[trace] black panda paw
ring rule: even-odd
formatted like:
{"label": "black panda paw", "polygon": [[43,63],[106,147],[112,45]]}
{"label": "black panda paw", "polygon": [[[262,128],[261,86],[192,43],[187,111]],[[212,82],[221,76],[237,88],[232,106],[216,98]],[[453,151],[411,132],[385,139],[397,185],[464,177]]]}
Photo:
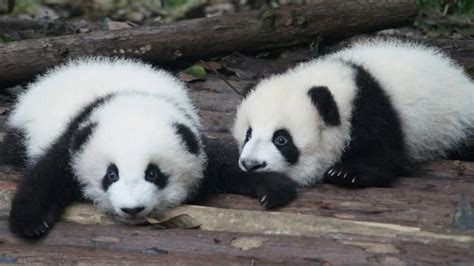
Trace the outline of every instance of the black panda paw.
{"label": "black panda paw", "polygon": [[342,164],[336,164],[325,171],[324,176],[324,181],[328,183],[349,187],[358,187],[360,182],[360,174],[354,169],[350,167],[345,166]]}
{"label": "black panda paw", "polygon": [[261,205],[266,209],[272,209],[280,207],[285,205],[290,202],[294,199],[294,197],[291,191],[286,191],[269,189],[260,199]]}
{"label": "black panda paw", "polygon": [[32,240],[36,240],[41,238],[46,235],[55,223],[56,221],[56,216],[54,212],[47,210],[36,204],[28,206],[24,204],[16,204],[14,203],[11,210],[10,215],[9,221],[10,229],[14,234],[24,239]]}
{"label": "black panda paw", "polygon": [[377,187],[384,187],[389,186],[396,176],[394,172],[390,171],[388,167],[378,165],[364,164],[338,163],[326,170],[323,177],[325,182],[345,187],[354,188]]}
{"label": "black panda paw", "polygon": [[296,198],[297,194],[297,185],[294,181],[283,175],[274,174],[278,176],[273,176],[272,180],[259,187],[257,190],[257,198],[259,198],[262,206],[266,209],[272,209],[284,206]]}

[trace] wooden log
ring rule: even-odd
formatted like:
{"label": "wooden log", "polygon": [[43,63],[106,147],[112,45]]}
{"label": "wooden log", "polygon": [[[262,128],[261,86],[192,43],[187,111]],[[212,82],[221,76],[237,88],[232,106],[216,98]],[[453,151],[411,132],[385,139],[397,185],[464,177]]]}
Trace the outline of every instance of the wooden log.
{"label": "wooden log", "polygon": [[[302,191],[297,200],[284,208],[278,209],[279,212],[317,215],[323,217],[332,217],[352,221],[370,221],[378,223],[388,223],[411,227],[419,227],[425,230],[446,230],[450,228],[456,206],[463,192],[470,199],[474,198],[474,190],[472,184],[472,177],[459,178],[441,179],[437,178],[433,180],[420,177],[416,178],[402,178],[394,188],[372,188],[361,190],[350,190],[339,188],[329,185],[323,185]],[[200,203],[206,206],[232,209],[264,211],[257,200],[237,195],[222,194],[211,198],[205,202]],[[106,216],[97,214],[84,207],[77,207],[70,210],[65,217],[66,221],[85,223],[95,223],[108,224],[112,223]],[[16,182],[8,181],[0,181],[0,217],[7,216],[11,199],[16,187]]]}
{"label": "wooden log", "polygon": [[[67,262],[82,260],[70,256],[74,250],[85,256],[85,261],[103,261],[102,255],[115,261],[115,252],[122,252],[124,261],[139,261],[139,254],[147,254],[141,258],[147,262],[149,253],[169,263],[169,259],[182,257],[185,262],[197,256],[207,259],[212,264],[219,260],[228,262],[282,263],[313,264],[317,263],[344,264],[387,263],[395,261],[399,264],[434,263],[465,263],[474,260],[472,252],[474,235],[468,233],[462,234],[449,234],[426,232],[421,229],[387,224],[377,224],[361,222],[348,222],[337,219],[326,219],[311,215],[293,215],[263,212],[236,211],[211,208],[186,206],[179,209],[203,220],[203,230],[168,229],[162,230],[151,227],[139,227],[119,225],[81,225],[69,223],[59,223],[40,245],[27,246],[9,232],[6,222],[0,220],[0,254],[14,260],[27,259],[27,254],[31,254],[31,260],[45,258],[56,260],[60,258]],[[196,259],[197,264],[205,263],[204,259]]]}
{"label": "wooden log", "polygon": [[[71,242],[66,242],[64,246],[55,246],[19,244],[4,245],[0,244],[1,249],[0,254],[0,262],[3,265],[13,264],[42,265],[74,265],[78,264],[85,265],[187,265],[221,265],[224,261],[232,265],[250,265],[256,261],[268,264],[274,264],[283,263],[284,261],[267,258],[257,260],[250,257],[243,257],[224,255],[208,255],[177,252],[169,252],[165,250],[154,247],[151,244],[149,248],[143,248],[142,253],[138,252],[126,252],[117,249],[111,250],[104,248],[98,249],[97,246],[114,246],[113,243],[104,243],[92,244],[88,247],[71,247]],[[303,263],[303,259],[294,258],[294,260]],[[119,230],[116,234],[123,234]]]}
{"label": "wooden log", "polygon": [[266,49],[273,49],[314,42],[321,36],[326,39],[340,39],[360,33],[364,33],[411,24],[417,13],[415,0],[386,0],[382,1],[362,0],[353,1],[339,0],[331,1],[317,1],[313,4],[288,6],[263,12],[257,11],[246,11],[233,15],[180,21],[153,27],[144,27],[103,32],[99,32],[22,41],[0,45],[0,86],[11,85],[31,78],[35,75],[71,57],[89,55],[122,55],[142,58],[158,64],[166,64],[189,58],[204,58],[236,51],[253,52]]}

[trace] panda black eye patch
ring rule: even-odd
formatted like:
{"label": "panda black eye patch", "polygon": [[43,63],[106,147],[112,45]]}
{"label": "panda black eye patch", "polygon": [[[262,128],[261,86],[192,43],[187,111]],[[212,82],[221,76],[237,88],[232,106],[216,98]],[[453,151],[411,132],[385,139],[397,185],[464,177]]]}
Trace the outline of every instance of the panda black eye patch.
{"label": "panda black eye patch", "polygon": [[102,186],[105,192],[110,186],[110,185],[119,180],[119,171],[115,164],[110,164],[107,169],[105,175],[102,180]]}
{"label": "panda black eye patch", "polygon": [[280,129],[276,131],[275,131],[272,138],[272,141],[275,146],[280,152],[288,163],[293,164],[297,162],[299,158],[300,152],[293,142],[291,134],[285,129]]}
{"label": "panda black eye patch", "polygon": [[168,176],[161,172],[159,168],[156,164],[150,163],[152,164],[149,164],[145,172],[145,180],[156,185],[157,186],[161,189],[162,189],[167,185],[168,181]]}
{"label": "panda black eye patch", "polygon": [[246,143],[251,139],[252,135],[252,129],[253,128],[249,127],[246,133],[246,135],[245,139],[244,144]]}

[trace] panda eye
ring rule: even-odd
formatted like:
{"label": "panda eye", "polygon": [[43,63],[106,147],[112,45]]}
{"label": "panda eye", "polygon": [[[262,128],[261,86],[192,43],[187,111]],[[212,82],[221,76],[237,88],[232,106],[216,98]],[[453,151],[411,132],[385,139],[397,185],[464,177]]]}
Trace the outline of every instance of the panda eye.
{"label": "panda eye", "polygon": [[168,181],[169,177],[163,173],[161,171],[158,166],[152,163],[150,164],[149,164],[145,172],[145,180],[156,185],[158,188],[163,189],[168,183]]}
{"label": "panda eye", "polygon": [[278,146],[283,146],[288,144],[289,140],[288,136],[281,134],[283,135],[279,135],[274,138],[273,143]]}
{"label": "panda eye", "polygon": [[119,176],[117,166],[116,168],[115,164],[111,164],[107,169],[106,176],[109,182],[115,182],[119,180]]}
{"label": "panda eye", "polygon": [[250,126],[246,133],[245,143],[249,141],[252,135],[252,129]]}
{"label": "panda eye", "polygon": [[151,182],[155,182],[158,177],[158,171],[157,167],[154,167],[154,165],[149,165],[146,171],[145,172],[145,180]]}

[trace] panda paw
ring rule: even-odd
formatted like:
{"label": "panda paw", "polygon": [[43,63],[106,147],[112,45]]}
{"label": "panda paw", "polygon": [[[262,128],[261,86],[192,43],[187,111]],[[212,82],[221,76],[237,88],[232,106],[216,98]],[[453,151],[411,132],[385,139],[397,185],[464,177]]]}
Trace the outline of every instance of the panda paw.
{"label": "panda paw", "polygon": [[325,182],[343,186],[350,187],[358,187],[360,179],[360,176],[355,170],[345,166],[341,164],[337,164],[332,167],[329,168],[324,174],[324,180]]}
{"label": "panda paw", "polygon": [[356,163],[351,164],[349,163],[338,163],[326,170],[324,174],[324,182],[346,187],[353,188],[376,187],[385,187],[391,184],[391,182],[395,179],[396,175],[386,167],[380,165],[376,165]]}
{"label": "panda paw", "polygon": [[296,183],[287,177],[283,175],[273,176],[270,182],[268,182],[261,186],[257,190],[257,198],[259,198],[262,206],[266,209],[272,209],[284,206],[296,198],[297,194],[297,187]]}
{"label": "panda paw", "polygon": [[266,194],[260,198],[261,205],[266,209],[272,209],[280,207],[285,205],[290,202],[293,198],[288,192],[279,190],[270,190],[272,189],[268,190]]}
{"label": "panda paw", "polygon": [[27,206],[23,204],[14,203],[11,210],[10,215],[9,221],[10,229],[14,234],[24,239],[32,240],[36,240],[41,238],[46,235],[54,224],[56,220],[54,213],[50,211],[46,210],[40,206],[36,204]]}

